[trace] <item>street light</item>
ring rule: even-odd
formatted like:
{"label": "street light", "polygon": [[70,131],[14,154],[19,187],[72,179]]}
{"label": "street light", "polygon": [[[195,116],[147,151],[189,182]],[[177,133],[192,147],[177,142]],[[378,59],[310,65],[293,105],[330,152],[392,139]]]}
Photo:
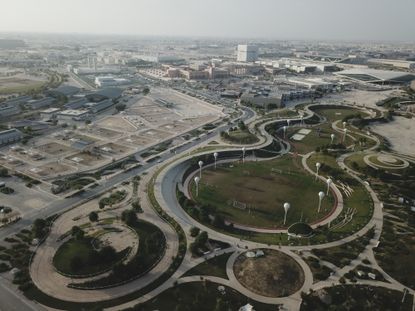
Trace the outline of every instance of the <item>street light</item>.
{"label": "street light", "polygon": [[283,225],[285,225],[286,221],[286,219],[287,213],[290,207],[290,205],[287,201],[286,203],[283,204],[285,205],[283,205],[285,213],[284,214],[284,220]]}
{"label": "street light", "polygon": [[344,121],[343,124],[343,128],[345,128],[347,123]]}
{"label": "street light", "polygon": [[316,168],[316,174],[315,178],[317,181],[317,178],[319,174],[319,170],[321,166],[321,163],[318,162],[315,164]]}
{"label": "street light", "polygon": [[196,177],[195,175],[194,180],[196,187],[196,196],[198,196],[199,188],[199,183],[200,179],[197,175]]}
{"label": "street light", "polygon": [[199,161],[198,163],[199,167],[199,177],[201,180],[202,175],[202,171],[203,161]]}
{"label": "street light", "polygon": [[319,199],[318,212],[319,214],[320,210],[322,201],[325,195],[324,192],[320,191],[318,194]]}
{"label": "street light", "polygon": [[330,186],[332,183],[332,181],[329,177],[329,180],[328,178],[326,182],[327,184],[327,190],[326,195],[330,194],[329,193]]}
{"label": "street light", "polygon": [[244,147],[242,147],[242,161],[244,164],[245,156],[246,148]]}
{"label": "street light", "polygon": [[285,139],[286,135],[287,126],[283,126],[284,137]]}
{"label": "street light", "polygon": [[214,156],[215,166],[214,165],[216,171],[217,163],[218,153],[216,152],[212,155]]}
{"label": "street light", "polygon": [[344,130],[343,141],[344,144],[346,140],[347,131],[346,127]]}

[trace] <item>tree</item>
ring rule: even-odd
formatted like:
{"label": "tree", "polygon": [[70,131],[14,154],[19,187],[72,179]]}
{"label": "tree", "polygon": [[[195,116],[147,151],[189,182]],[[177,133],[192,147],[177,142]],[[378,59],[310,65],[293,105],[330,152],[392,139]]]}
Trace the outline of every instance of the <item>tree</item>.
{"label": "tree", "polygon": [[151,92],[150,91],[149,87],[145,87],[143,90],[143,95],[147,95]]}
{"label": "tree", "polygon": [[241,131],[245,131],[247,129],[245,123],[242,121],[241,120],[238,124],[238,126]]}
{"label": "tree", "polygon": [[119,103],[121,104],[117,104],[115,107],[118,112],[123,111],[125,110],[126,106],[125,104]]}
{"label": "tree", "polygon": [[196,237],[195,242],[198,246],[203,246],[207,243],[208,239],[208,233],[204,231],[202,232]]}
{"label": "tree", "polygon": [[99,209],[101,209],[105,208],[106,204],[106,202],[105,198],[104,198],[100,200],[98,204],[99,205]]}
{"label": "tree", "polygon": [[93,211],[92,212],[91,211],[89,215],[89,219],[91,222],[95,222],[98,221],[99,216],[97,215],[99,214]]}
{"label": "tree", "polygon": [[32,227],[32,231],[34,235],[36,238],[40,238],[43,237],[45,226],[46,228],[46,221],[43,219],[38,218],[38,219],[35,220]]}
{"label": "tree", "polygon": [[10,174],[8,174],[8,170],[6,168],[2,167],[1,169],[0,167],[0,177],[6,177]]}
{"label": "tree", "polygon": [[138,219],[136,214],[134,210],[124,210],[121,215],[121,220],[125,222],[125,223],[130,226],[135,225]]}
{"label": "tree", "polygon": [[212,225],[219,228],[223,228],[225,225],[225,221],[222,215],[216,214],[214,217],[213,222],[212,220]]}
{"label": "tree", "polygon": [[196,237],[200,232],[200,229],[196,227],[192,227],[190,230],[190,234],[192,237]]}
{"label": "tree", "polygon": [[71,230],[71,234],[76,240],[80,240],[84,238],[85,232],[78,226],[73,226]]}

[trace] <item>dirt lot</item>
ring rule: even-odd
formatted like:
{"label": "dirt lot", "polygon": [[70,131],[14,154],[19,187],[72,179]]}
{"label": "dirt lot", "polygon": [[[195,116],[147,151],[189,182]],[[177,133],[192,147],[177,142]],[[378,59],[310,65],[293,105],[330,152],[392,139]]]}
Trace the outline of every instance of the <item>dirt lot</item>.
{"label": "dirt lot", "polygon": [[132,149],[126,147],[121,145],[112,143],[110,143],[100,146],[100,149],[107,147],[107,148],[111,148],[112,150],[113,151],[109,153],[120,154],[122,154],[133,151],[132,150]]}
{"label": "dirt lot", "polygon": [[[82,152],[75,154],[65,158],[74,163],[78,163],[89,166],[93,166],[98,164],[104,161],[105,159],[104,157],[98,154],[93,154],[86,152]],[[75,158],[80,158],[78,159]]]}
{"label": "dirt lot", "polygon": [[239,282],[248,289],[258,294],[269,297],[281,297],[290,295],[298,291],[302,286],[304,282],[304,273],[298,264],[291,258],[287,255],[281,252],[267,249],[263,249],[265,255],[258,258],[247,258],[244,253],[236,259],[233,270]]}
{"label": "dirt lot", "polygon": [[40,176],[44,177],[48,176],[55,175],[67,172],[72,169],[70,168],[72,167],[58,163],[50,163],[37,167],[38,170],[40,170],[36,173]]}
{"label": "dirt lot", "polygon": [[132,146],[135,148],[141,147],[155,142],[153,141],[155,140],[141,136],[135,135],[131,135],[130,137],[124,138],[118,141],[120,143],[124,145],[125,144],[127,144]]}
{"label": "dirt lot", "polygon": [[123,132],[133,132],[137,130],[137,128],[130,123],[130,122],[126,120],[121,116],[109,116],[96,123],[101,127],[102,127]]}
{"label": "dirt lot", "polygon": [[89,133],[92,135],[98,136],[98,137],[107,139],[117,137],[121,135],[121,133],[117,131],[115,131],[108,129],[95,126],[95,127],[88,128],[84,131],[87,133]]}
{"label": "dirt lot", "polygon": [[38,150],[52,155],[60,155],[67,152],[74,151],[76,151],[74,149],[59,143],[52,142],[37,147]]}

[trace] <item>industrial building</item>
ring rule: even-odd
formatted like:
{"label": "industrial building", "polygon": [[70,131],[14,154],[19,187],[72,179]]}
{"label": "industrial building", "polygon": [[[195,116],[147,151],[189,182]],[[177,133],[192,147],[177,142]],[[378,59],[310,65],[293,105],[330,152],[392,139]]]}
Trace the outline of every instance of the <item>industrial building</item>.
{"label": "industrial building", "polygon": [[384,59],[369,59],[368,62],[369,65],[382,65],[382,66],[395,68],[402,69],[415,70],[415,62],[413,61],[400,60]]}
{"label": "industrial building", "polygon": [[15,129],[8,129],[10,130],[1,131],[0,134],[0,146],[1,146],[17,142],[23,137],[23,135],[19,130]]}
{"label": "industrial building", "polygon": [[25,103],[26,108],[34,110],[50,106],[51,105],[55,102],[55,98],[51,97],[47,97],[40,99],[36,100],[34,99],[27,101],[26,105]]}
{"label": "industrial building", "polygon": [[395,71],[389,71],[383,70],[369,69],[363,68],[365,69],[353,69],[345,70],[335,73],[336,75],[358,82],[362,82],[378,84],[404,84],[409,83],[413,80],[415,80],[415,75],[407,72]]}
{"label": "industrial building", "polygon": [[122,85],[126,84],[129,84],[131,81],[127,79],[123,78],[116,78],[112,76],[101,76],[95,78],[95,85],[98,87],[109,87]]}
{"label": "industrial building", "polygon": [[0,107],[0,118],[3,118],[19,114],[21,110],[19,105],[3,105],[1,106]]}
{"label": "industrial building", "polygon": [[258,58],[258,47],[254,45],[238,45],[237,52],[237,61],[240,62],[255,62]]}
{"label": "industrial building", "polygon": [[89,115],[89,111],[87,110],[65,110],[58,112],[56,115],[56,119],[59,121],[67,122],[68,121],[81,121],[86,119]]}

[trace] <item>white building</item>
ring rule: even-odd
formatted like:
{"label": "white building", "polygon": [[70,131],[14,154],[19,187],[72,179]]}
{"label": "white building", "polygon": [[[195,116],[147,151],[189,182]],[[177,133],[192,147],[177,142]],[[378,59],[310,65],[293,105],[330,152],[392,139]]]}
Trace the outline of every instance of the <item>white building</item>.
{"label": "white building", "polygon": [[95,78],[95,83],[97,87],[108,87],[117,86],[121,85],[128,84],[132,81],[129,80],[124,78],[116,78],[112,76],[101,76]]}
{"label": "white building", "polygon": [[238,45],[237,56],[237,61],[240,62],[255,62],[258,58],[258,47],[253,45]]}

